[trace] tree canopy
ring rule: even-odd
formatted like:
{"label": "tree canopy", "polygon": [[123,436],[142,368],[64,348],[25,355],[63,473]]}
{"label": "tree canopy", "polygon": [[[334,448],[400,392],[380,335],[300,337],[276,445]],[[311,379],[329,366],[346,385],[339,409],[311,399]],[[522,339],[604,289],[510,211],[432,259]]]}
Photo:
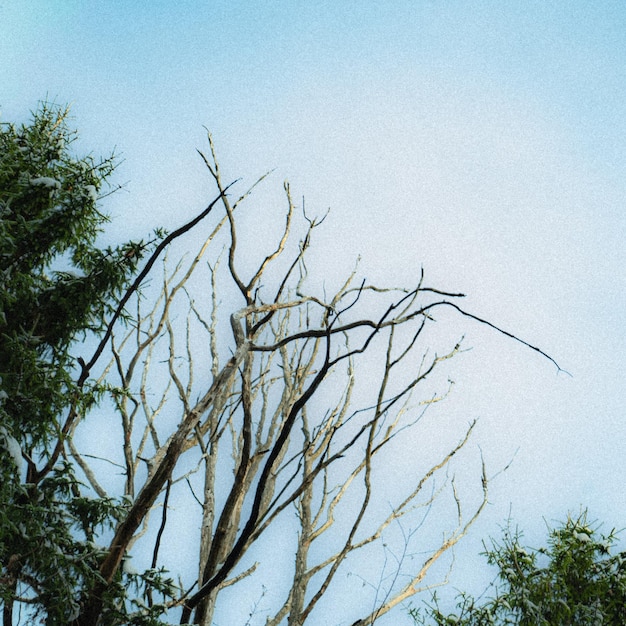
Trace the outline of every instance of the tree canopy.
{"label": "tree canopy", "polygon": [[91,157],[76,158],[70,150],[76,135],[67,126],[67,110],[44,105],[30,123],[18,127],[4,123],[0,128],[0,251],[2,261],[2,289],[0,293],[0,350],[3,358],[4,422],[9,430],[19,429],[29,434],[28,446],[41,443],[41,437],[59,425],[57,420],[71,397],[71,374],[75,365],[68,351],[73,341],[87,332],[100,330],[103,320],[136,268],[141,244],[131,243],[115,248],[100,249],[95,240],[108,219],[97,207],[98,198],[104,191],[114,167],[113,157],[97,161]]}
{"label": "tree canopy", "polygon": [[507,527],[500,542],[494,541],[484,554],[488,564],[497,568],[498,578],[489,598],[476,599],[466,594],[459,595],[456,612],[447,613],[441,609],[436,597],[429,611],[413,611],[416,623],[448,626],[453,624],[467,626],[509,625],[513,626],[594,626],[602,624],[617,626],[626,623],[626,552],[612,553],[618,538],[615,530],[603,535],[594,524],[589,522],[586,511],[575,517],[568,517],[565,523],[551,530],[546,547],[530,548],[522,544],[522,532]]}
{"label": "tree canopy", "polygon": [[71,350],[78,340],[101,332],[146,248],[143,242],[130,242],[118,247],[99,248],[96,240],[108,219],[98,208],[98,199],[108,191],[107,182],[114,168],[114,158],[75,157],[71,147],[77,136],[68,126],[68,110],[45,104],[37,110],[30,123],[19,126],[5,123],[0,127],[0,248],[2,280],[0,295],[0,443],[8,454],[2,455],[0,487],[0,549],[2,569],[0,596],[4,604],[4,624],[10,624],[19,581],[25,581],[31,592],[23,600],[44,607],[51,623],[63,623],[76,608],[76,590],[96,576],[98,555],[91,542],[100,524],[110,524],[122,510],[111,498],[90,498],[79,494],[78,481],[62,447],[69,426],[61,418],[85,414],[101,395],[104,388],[92,382],[86,384],[86,372]]}

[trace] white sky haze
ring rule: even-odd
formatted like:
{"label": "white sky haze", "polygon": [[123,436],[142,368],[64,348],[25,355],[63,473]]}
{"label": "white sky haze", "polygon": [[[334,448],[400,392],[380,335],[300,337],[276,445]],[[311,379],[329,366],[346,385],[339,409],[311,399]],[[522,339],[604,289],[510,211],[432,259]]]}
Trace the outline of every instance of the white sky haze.
{"label": "white sky haze", "polygon": [[317,239],[321,279],[330,283],[347,274],[360,254],[362,273],[375,282],[411,284],[423,266],[429,285],[468,294],[463,306],[548,352],[573,376],[567,376],[532,351],[451,312],[441,316],[441,332],[474,348],[449,366],[456,385],[451,398],[438,409],[461,431],[470,419],[480,419],[473,445],[479,445],[493,474],[515,455],[512,466],[493,482],[488,510],[458,553],[454,584],[469,589],[483,538],[497,535],[509,512],[535,544],[544,538],[545,524],[585,508],[608,529],[626,527],[626,331],[626,6],[622,1],[396,0],[386,1],[179,1],[5,0],[0,3],[0,121],[25,121],[42,98],[70,104],[83,149],[101,155],[114,149],[124,158],[116,177],[127,189],[106,200],[103,207],[115,217],[107,236],[117,240],[149,233],[155,226],[176,227],[211,200],[212,188],[195,148],[206,149],[205,125],[213,133],[223,168],[231,178],[243,177],[247,184],[268,170],[276,170],[258,194],[258,207],[289,178],[295,198],[306,197],[307,211],[330,214]]}

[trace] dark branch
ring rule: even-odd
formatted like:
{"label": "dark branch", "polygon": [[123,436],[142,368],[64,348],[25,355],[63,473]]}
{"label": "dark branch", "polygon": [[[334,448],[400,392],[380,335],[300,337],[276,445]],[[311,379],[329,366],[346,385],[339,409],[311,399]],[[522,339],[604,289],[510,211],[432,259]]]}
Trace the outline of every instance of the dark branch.
{"label": "dark branch", "polygon": [[128,289],[120,301],[108,325],[103,337],[90,360],[86,364],[82,363],[82,370],[77,384],[80,388],[89,376],[91,368],[93,367],[101,355],[111,335],[113,327],[122,313],[124,308],[131,297],[135,293],[150,271],[158,258],[166,247],[176,239],[189,231],[193,228],[209,214],[217,202],[225,196],[227,190],[238,181],[234,181],[223,189],[217,197],[212,201],[208,207],[193,219],[170,234],[159,244],[142,270]]}

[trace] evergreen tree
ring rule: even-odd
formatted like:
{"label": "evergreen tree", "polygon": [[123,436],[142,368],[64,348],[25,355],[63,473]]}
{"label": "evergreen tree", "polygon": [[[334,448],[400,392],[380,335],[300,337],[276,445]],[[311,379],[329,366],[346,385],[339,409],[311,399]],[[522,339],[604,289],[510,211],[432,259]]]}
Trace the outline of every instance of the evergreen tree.
{"label": "evergreen tree", "polygon": [[0,450],[0,595],[4,624],[10,624],[15,598],[29,599],[36,611],[45,612],[49,624],[66,624],[76,611],[81,587],[97,574],[98,549],[92,541],[97,526],[114,521],[122,508],[110,500],[82,495],[70,465],[60,453],[59,443],[68,434],[63,427],[68,414],[83,414],[98,396],[99,388],[87,380],[89,371],[72,356],[71,349],[77,340],[102,333],[146,246],[140,241],[102,250],[96,240],[107,218],[98,208],[98,201],[114,169],[114,159],[76,158],[71,149],[77,135],[68,128],[68,110],[44,103],[34,114],[30,123],[19,126],[4,123],[0,127]]}

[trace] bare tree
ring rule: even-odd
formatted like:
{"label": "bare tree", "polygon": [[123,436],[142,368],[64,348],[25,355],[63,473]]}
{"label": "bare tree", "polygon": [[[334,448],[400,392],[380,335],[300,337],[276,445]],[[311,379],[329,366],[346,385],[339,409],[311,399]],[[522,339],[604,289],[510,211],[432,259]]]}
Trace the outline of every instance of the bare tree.
{"label": "bare tree", "polygon": [[[387,511],[383,505],[390,497],[380,479],[398,441],[411,435],[426,410],[447,394],[445,383],[439,395],[430,384],[442,363],[462,351],[460,342],[441,353],[429,352],[425,339],[433,315],[444,306],[470,316],[455,303],[463,296],[428,287],[421,273],[411,289],[383,288],[359,280],[355,269],[330,297],[311,284],[306,255],[320,222],[296,206],[285,184],[285,223],[275,242],[258,241],[253,220],[242,208],[249,192],[233,200],[221,174],[210,137],[211,155],[202,156],[219,195],[200,216],[165,239],[121,302],[91,360],[82,362],[81,381],[95,375],[108,389],[109,402],[84,420],[76,411],[66,420],[56,454],[71,457],[82,469],[88,487],[101,497],[124,495],[128,505],[102,552],[98,578],[85,598],[76,626],[99,624],[108,588],[133,572],[122,564],[132,555],[149,554],[149,572],[164,565],[178,580],[159,604],[148,580],[133,607],[138,615],[155,609],[186,623],[210,626],[225,591],[236,585],[263,584],[264,559],[292,560],[281,602],[263,610],[267,626],[305,624],[341,573],[350,572],[363,552],[373,548],[395,524],[404,530],[404,554],[411,553],[426,513],[447,496],[454,506],[456,520],[422,556],[419,564],[398,561],[392,578],[380,584],[370,605],[349,605],[332,621],[368,625],[428,585],[424,580],[431,566],[461,539],[487,502],[487,477],[484,465],[476,478],[477,495],[466,513],[453,477],[452,460],[466,444],[475,424],[460,432],[458,442],[441,451],[417,477],[407,475],[405,485],[394,485],[395,503]],[[161,287],[144,282],[164,248],[211,217],[211,230],[194,253],[184,255],[173,269],[165,262]],[[175,555],[161,556],[181,527],[171,503],[186,502],[186,543],[197,547],[196,575],[188,562],[176,562]],[[97,459],[96,437],[109,439],[119,433],[120,458]],[[293,531],[275,545],[277,523]],[[115,462],[123,480],[109,469]]]}

